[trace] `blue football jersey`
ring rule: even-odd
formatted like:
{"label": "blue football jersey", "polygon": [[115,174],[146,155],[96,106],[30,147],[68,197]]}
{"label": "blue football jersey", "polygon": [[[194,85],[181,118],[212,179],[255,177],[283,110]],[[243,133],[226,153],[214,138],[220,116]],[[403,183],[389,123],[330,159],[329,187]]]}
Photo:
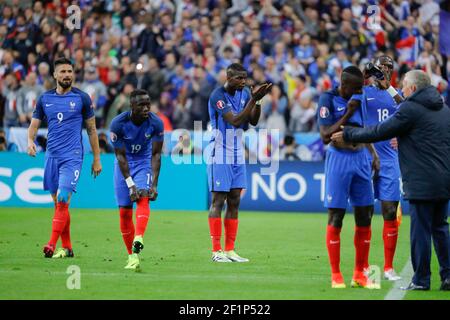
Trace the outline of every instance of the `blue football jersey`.
{"label": "blue football jersey", "polygon": [[[335,89],[325,92],[320,96],[318,104],[318,124],[325,126],[330,126],[337,122],[345,113],[347,109],[347,100],[340,96],[337,87]],[[361,127],[365,126],[365,107],[364,103],[361,103],[361,108],[358,108],[347,122],[346,125],[351,125]]]}
{"label": "blue football jersey", "polygon": [[112,120],[110,128],[110,139],[113,146],[117,148],[125,147],[127,160],[132,161],[146,159],[151,159],[152,155],[152,141],[164,141],[164,133],[163,124],[160,118],[153,113],[149,112],[149,118],[139,126],[135,125],[130,119],[131,111],[120,113]]}
{"label": "blue football jersey", "polygon": [[67,158],[83,156],[82,131],[83,120],[89,119],[94,116],[93,106],[90,97],[84,92],[76,88],[72,88],[70,92],[62,95],[57,93],[55,89],[43,93],[39,98],[33,113],[33,118],[41,120],[46,118],[48,123],[47,151],[47,155],[51,157]]}
{"label": "blue football jersey", "polygon": [[237,129],[247,129],[249,124],[245,124],[238,128],[235,127],[224,120],[223,115],[229,112],[236,114],[241,113],[251,98],[251,93],[249,89],[237,90],[233,96],[229,95],[223,86],[218,88],[217,88],[211,93],[208,104],[209,113],[213,134],[210,141],[213,145],[211,153],[211,157],[224,157],[216,160],[222,161],[229,164],[234,163],[244,163],[244,154],[242,138],[242,131]]}
{"label": "blue football jersey", "polygon": [[[374,126],[382,122],[394,114],[397,110],[398,106],[395,100],[386,90],[382,90],[375,86],[366,86],[363,88],[367,113],[366,126]],[[381,161],[386,160],[396,160],[398,155],[397,151],[390,146],[390,140],[374,143],[374,145]]]}

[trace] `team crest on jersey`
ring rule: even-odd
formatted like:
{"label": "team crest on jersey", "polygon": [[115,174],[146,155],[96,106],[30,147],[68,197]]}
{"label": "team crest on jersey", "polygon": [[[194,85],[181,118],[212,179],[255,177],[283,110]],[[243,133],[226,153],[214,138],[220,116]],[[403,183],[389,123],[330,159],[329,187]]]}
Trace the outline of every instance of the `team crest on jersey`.
{"label": "team crest on jersey", "polygon": [[114,132],[110,132],[110,138],[112,142],[116,142],[117,140],[117,136]]}
{"label": "team crest on jersey", "polygon": [[327,118],[329,115],[329,109],[327,107],[323,106],[320,109],[319,114],[321,118]]}
{"label": "team crest on jersey", "polygon": [[217,108],[221,110],[224,109],[225,105],[225,102],[222,100],[218,100],[216,104]]}

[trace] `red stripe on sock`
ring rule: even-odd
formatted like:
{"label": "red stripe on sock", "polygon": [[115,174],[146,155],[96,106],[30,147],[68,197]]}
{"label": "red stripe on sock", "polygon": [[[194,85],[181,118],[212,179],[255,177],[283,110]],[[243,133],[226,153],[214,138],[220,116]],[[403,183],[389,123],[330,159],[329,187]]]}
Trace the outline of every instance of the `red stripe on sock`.
{"label": "red stripe on sock", "polygon": [[371,226],[363,227],[355,226],[354,244],[356,253],[355,254],[355,271],[362,272],[367,263],[370,248],[371,232]]}
{"label": "red stripe on sock", "polygon": [[332,273],[340,273],[340,236],[341,228],[337,228],[328,224],[326,235],[326,242]]}
{"label": "red stripe on sock", "polygon": [[396,220],[391,221],[384,221],[383,233],[384,249],[384,255],[385,261],[384,270],[388,270],[393,268],[393,261],[397,243],[398,235],[398,224]]}
{"label": "red stripe on sock", "polygon": [[144,236],[145,231],[147,226],[150,214],[149,199],[148,197],[142,197],[137,201],[136,218],[136,229],[135,234],[138,236]]}
{"label": "red stripe on sock", "polygon": [[132,253],[132,245],[134,238],[135,228],[133,222],[133,209],[131,208],[119,208],[120,218],[120,229],[122,234],[123,240],[126,246],[129,255]]}
{"label": "red stripe on sock", "polygon": [[219,217],[210,217],[208,218],[209,224],[210,234],[212,242],[212,250],[213,252],[217,251],[222,250],[221,244],[222,226],[222,219]]}
{"label": "red stripe on sock", "polygon": [[56,204],[56,206],[54,215],[52,223],[52,230],[51,237],[49,241],[49,244],[53,245],[55,247],[58,240],[63,230],[67,220],[68,214],[68,204],[60,202]]}
{"label": "red stripe on sock", "polygon": [[235,241],[237,233],[238,225],[238,219],[230,219],[226,218],[225,220],[224,218],[225,238],[225,251],[235,250],[234,249],[235,245]]}

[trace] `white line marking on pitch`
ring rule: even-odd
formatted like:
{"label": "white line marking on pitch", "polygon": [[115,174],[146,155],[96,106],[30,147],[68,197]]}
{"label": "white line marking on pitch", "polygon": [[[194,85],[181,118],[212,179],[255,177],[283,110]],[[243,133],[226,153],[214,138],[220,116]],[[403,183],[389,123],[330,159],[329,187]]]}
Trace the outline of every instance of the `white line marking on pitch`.
{"label": "white line marking on pitch", "polygon": [[400,277],[401,275],[402,279],[394,282],[392,289],[387,293],[384,299],[385,300],[402,300],[406,294],[408,292],[399,288],[403,287],[408,285],[413,275],[412,263],[410,258],[408,258],[408,260],[406,264],[401,272]]}

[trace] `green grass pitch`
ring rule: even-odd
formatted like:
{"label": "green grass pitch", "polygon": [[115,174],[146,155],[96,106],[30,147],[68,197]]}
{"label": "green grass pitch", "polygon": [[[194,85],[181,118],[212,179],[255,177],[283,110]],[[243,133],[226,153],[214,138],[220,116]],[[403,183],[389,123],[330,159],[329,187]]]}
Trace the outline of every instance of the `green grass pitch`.
{"label": "green grass pitch", "polygon": [[[349,289],[354,259],[353,236],[354,221],[351,213],[346,216],[342,235],[341,266],[348,288],[342,290],[330,289],[330,270],[325,243],[325,226],[328,217],[324,214],[309,214],[241,212],[236,251],[252,260],[245,264],[230,263],[218,264],[210,262],[210,240],[206,212],[188,212],[152,211],[145,238],[145,248],[142,254],[142,273],[136,273],[123,269],[127,256],[119,229],[119,216],[117,210],[99,210],[71,209],[72,241],[76,258],[55,260],[43,258],[42,249],[50,234],[52,214],[52,209],[0,208],[0,299],[233,299],[370,299],[383,299],[392,287],[392,283],[382,280],[382,290]],[[395,263],[398,273],[402,270],[409,256],[409,220],[406,216],[401,227]],[[431,292],[408,292],[404,299],[450,299],[450,294],[439,291],[438,267],[434,256],[432,268],[433,275]],[[383,267],[383,251],[381,234],[382,220],[377,214],[374,218],[370,263]],[[69,290],[65,284],[69,276],[66,272],[70,265],[77,265],[81,271],[81,289]]]}

